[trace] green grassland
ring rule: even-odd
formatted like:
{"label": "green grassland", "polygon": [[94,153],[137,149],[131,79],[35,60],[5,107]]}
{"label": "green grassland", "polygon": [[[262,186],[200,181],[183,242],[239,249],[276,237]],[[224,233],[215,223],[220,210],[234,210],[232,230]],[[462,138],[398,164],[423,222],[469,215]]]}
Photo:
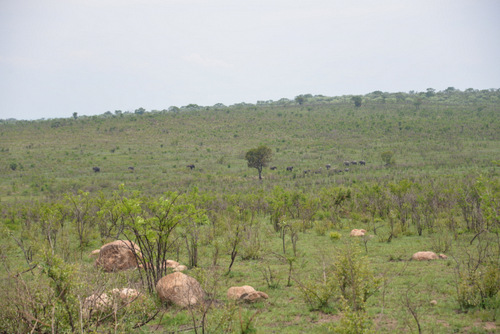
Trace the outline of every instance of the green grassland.
{"label": "green grassland", "polygon": [[[496,90],[448,90],[435,93],[373,93],[362,96],[362,105],[356,108],[350,96],[332,97],[305,95],[300,105],[297,99],[208,107],[192,105],[160,111],[106,113],[98,116],[30,121],[0,120],[1,294],[9,306],[0,312],[0,332],[33,332],[70,331],[82,332],[283,333],[394,333],[492,333],[499,330],[500,286],[500,92]],[[208,293],[205,306],[185,309],[161,304],[144,283],[139,269],[106,275],[94,266],[89,252],[118,237],[137,240],[133,230],[141,217],[150,224],[143,235],[156,243],[155,218],[165,200],[178,196],[180,213],[196,210],[198,216],[176,226],[168,237],[167,256],[189,266],[188,274],[198,279]],[[106,319],[80,317],[83,297],[122,285],[136,288],[146,296],[131,307],[113,311]],[[250,285],[270,295],[268,300],[252,304],[233,304],[225,298],[228,287]],[[261,182],[255,169],[247,167],[246,151],[264,144],[272,149],[274,170],[265,167]],[[409,261],[413,253],[428,250],[449,255],[446,260]],[[352,228],[368,230],[367,236],[358,238],[348,236]],[[345,161],[366,161],[366,165],[343,166]],[[131,202],[141,209],[133,216],[127,208]],[[393,159],[389,165],[382,158],[383,152],[391,152]],[[238,251],[231,266],[231,252]],[[352,296],[363,291],[365,298]]]}

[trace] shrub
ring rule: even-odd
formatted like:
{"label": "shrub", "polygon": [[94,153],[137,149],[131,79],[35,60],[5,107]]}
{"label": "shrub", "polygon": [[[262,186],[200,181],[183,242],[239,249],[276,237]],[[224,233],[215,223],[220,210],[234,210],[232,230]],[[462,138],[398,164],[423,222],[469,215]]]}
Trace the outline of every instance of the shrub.
{"label": "shrub", "polygon": [[337,232],[330,232],[329,236],[330,238],[330,240],[335,241],[340,239],[341,238],[341,234]]}
{"label": "shrub", "polygon": [[376,278],[370,268],[366,257],[361,256],[361,251],[359,247],[348,240],[342,248],[338,252],[334,266],[333,276],[342,298],[346,301],[347,305],[355,311],[363,309],[367,299],[377,291],[379,287],[380,280]]}
{"label": "shrub", "polygon": [[368,298],[378,290],[380,281],[377,279],[369,268],[366,257],[361,256],[361,251],[359,247],[348,240],[337,252],[334,264],[329,269],[324,269],[322,273],[314,273],[318,276],[309,279],[303,282],[298,282],[299,288],[305,301],[312,310],[317,309],[326,310],[329,306],[329,301],[335,297],[343,301],[342,309],[346,309],[346,307],[355,311],[359,311],[364,310],[364,305]]}
{"label": "shrub", "polygon": [[300,292],[305,302],[309,307],[310,310],[325,310],[329,306],[329,302],[331,298],[337,294],[334,284],[333,280],[331,275],[327,277],[322,279],[310,279],[303,282],[297,281]]}
{"label": "shrub", "polygon": [[356,311],[351,309],[348,305],[344,305],[343,312],[343,316],[338,323],[337,323],[329,328],[333,333],[352,334],[362,334],[375,333],[373,326],[369,320],[366,312],[362,311]]}
{"label": "shrub", "polygon": [[313,226],[314,226],[314,230],[318,236],[324,236],[325,235],[328,228],[327,224],[325,222],[321,221],[314,221]]}

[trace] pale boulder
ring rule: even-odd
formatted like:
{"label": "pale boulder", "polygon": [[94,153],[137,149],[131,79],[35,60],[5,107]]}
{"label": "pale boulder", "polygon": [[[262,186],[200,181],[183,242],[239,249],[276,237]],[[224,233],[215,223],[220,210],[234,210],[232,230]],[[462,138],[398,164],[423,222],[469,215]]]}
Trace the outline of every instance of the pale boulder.
{"label": "pale boulder", "polygon": [[184,265],[179,265],[177,266],[173,269],[175,273],[176,272],[181,272],[187,270],[187,267]]}
{"label": "pale boulder", "polygon": [[353,229],[350,234],[350,236],[354,237],[363,236],[365,235],[366,231],[367,230],[361,229]]}
{"label": "pale boulder", "polygon": [[168,303],[172,303],[181,307],[191,306],[199,303],[203,301],[205,294],[201,286],[197,280],[180,272],[175,272],[165,276],[159,280],[156,286],[156,290],[161,300]]}
{"label": "pale boulder", "polygon": [[412,255],[412,260],[421,261],[430,260],[434,260],[439,258],[437,254],[431,251],[419,251],[421,252],[416,252],[416,253]]}
{"label": "pale boulder", "polygon": [[95,262],[95,265],[103,268],[104,271],[111,272],[119,271],[138,267],[136,256],[140,256],[140,249],[135,243],[125,240],[118,240],[104,245],[100,249],[98,258]]}
{"label": "pale boulder", "polygon": [[[179,265],[179,263],[173,260],[166,260],[161,264],[160,265],[160,269],[172,268],[176,269]],[[150,269],[154,266],[150,263],[146,263],[144,267],[142,264],[139,264],[139,268],[143,268]]]}
{"label": "pale boulder", "polygon": [[236,287],[232,287],[228,289],[227,294],[227,298],[236,300],[241,298],[240,297],[244,294],[248,294],[256,291],[253,287],[245,285],[246,286]]}
{"label": "pale boulder", "polygon": [[179,266],[180,264],[177,262],[173,260],[166,260],[164,263],[165,267],[168,268],[175,268]]}
{"label": "pale boulder", "polygon": [[246,302],[252,303],[264,300],[264,299],[268,299],[270,297],[265,293],[260,291],[256,291],[245,295],[245,294],[240,297],[240,300],[242,300]]}
{"label": "pale boulder", "polygon": [[129,288],[117,289],[116,288],[112,290],[112,294],[116,297],[114,298],[119,298],[120,301],[125,304],[129,304],[138,298],[140,294],[138,290]]}
{"label": "pale boulder", "polygon": [[102,312],[110,308],[111,308],[112,304],[111,300],[105,292],[101,294],[93,294],[86,298],[83,303],[82,307],[83,311],[83,316],[87,318],[93,313],[98,312]]}
{"label": "pale boulder", "polygon": [[245,285],[247,286],[236,287],[232,287],[228,289],[227,296],[228,299],[243,301],[251,303],[257,302],[269,298],[269,297],[265,292],[256,291],[253,287]]}

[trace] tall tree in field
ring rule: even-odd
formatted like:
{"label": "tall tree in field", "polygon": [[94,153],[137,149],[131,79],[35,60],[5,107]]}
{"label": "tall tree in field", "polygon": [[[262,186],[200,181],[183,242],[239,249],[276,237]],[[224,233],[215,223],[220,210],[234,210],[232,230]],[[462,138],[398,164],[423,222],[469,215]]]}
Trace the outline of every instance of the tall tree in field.
{"label": "tall tree in field", "polygon": [[248,167],[255,168],[258,170],[259,176],[259,180],[263,180],[261,174],[264,167],[268,165],[272,158],[272,151],[268,146],[262,145],[257,148],[251,149],[246,153],[245,158],[248,163]]}
{"label": "tall tree in field", "polygon": [[351,98],[355,105],[355,107],[361,107],[362,103],[362,97],[360,96],[354,96]]}
{"label": "tall tree in field", "polygon": [[295,97],[295,101],[300,105],[303,105],[306,99],[305,99],[304,95],[300,95]]}

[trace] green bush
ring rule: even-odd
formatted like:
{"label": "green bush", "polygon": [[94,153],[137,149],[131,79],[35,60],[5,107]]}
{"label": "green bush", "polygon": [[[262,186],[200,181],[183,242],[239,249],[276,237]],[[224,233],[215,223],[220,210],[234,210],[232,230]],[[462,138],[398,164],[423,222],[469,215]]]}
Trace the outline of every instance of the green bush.
{"label": "green bush", "polygon": [[340,239],[341,238],[341,234],[338,232],[330,232],[329,236],[330,238],[330,240],[335,241]]}
{"label": "green bush", "polygon": [[318,236],[323,236],[325,235],[328,228],[328,224],[326,222],[322,221],[314,221],[313,224],[314,230]]}
{"label": "green bush", "polygon": [[353,244],[349,239],[338,252],[334,263],[333,280],[337,286],[341,296],[346,302],[349,307],[355,311],[363,309],[366,301],[371,296],[378,290],[381,281],[376,277],[369,267],[368,261],[366,257],[361,255],[361,248],[357,245]]}
{"label": "green bush", "polygon": [[361,310],[356,311],[351,309],[348,305],[344,305],[343,310],[343,315],[340,320],[340,321],[330,327],[330,329],[333,333],[346,334],[368,334],[375,333],[374,327],[365,311]]}

